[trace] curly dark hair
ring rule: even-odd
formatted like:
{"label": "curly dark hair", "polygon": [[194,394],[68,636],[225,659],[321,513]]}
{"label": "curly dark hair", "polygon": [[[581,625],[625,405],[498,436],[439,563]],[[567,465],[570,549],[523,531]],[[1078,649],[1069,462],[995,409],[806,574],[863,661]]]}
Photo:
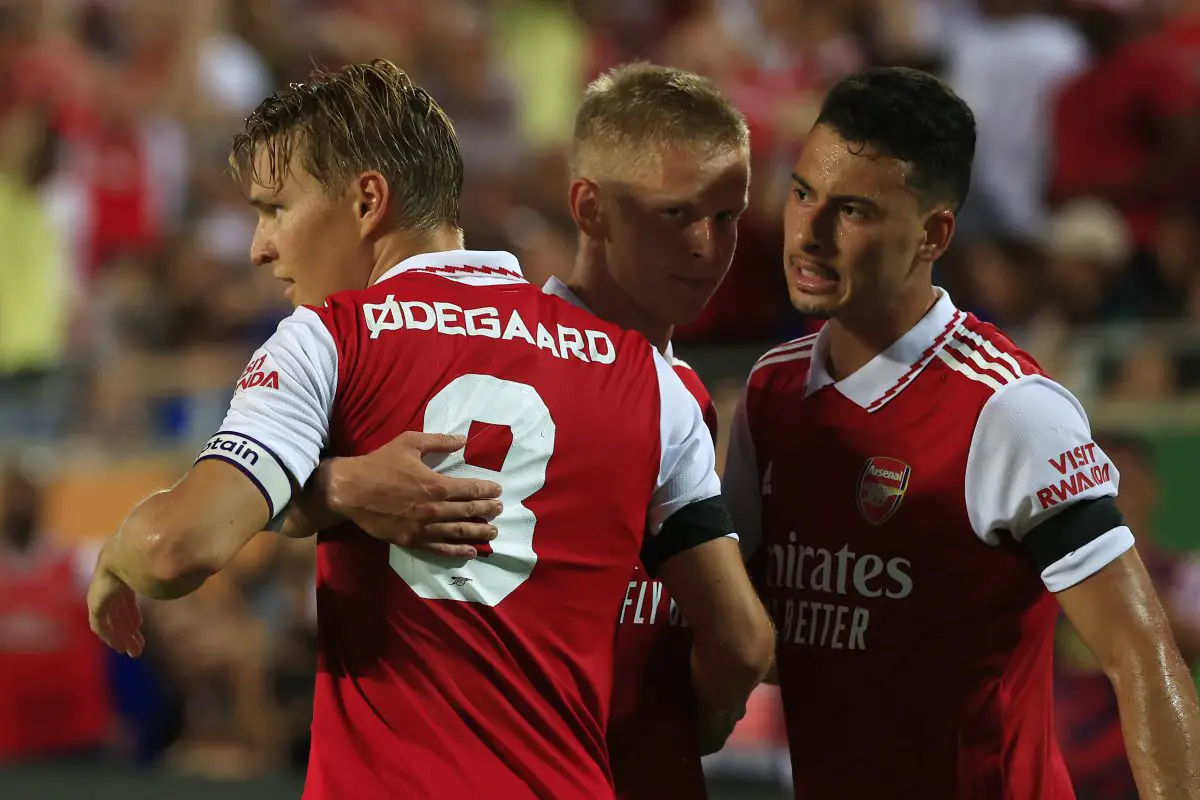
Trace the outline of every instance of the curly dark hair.
{"label": "curly dark hair", "polygon": [[969,191],[976,140],[975,117],[969,106],[944,83],[930,74],[909,68],[886,67],[867,70],[847,77],[833,87],[826,97],[816,124],[826,126],[847,141],[871,147],[911,165],[909,184],[931,203],[945,202],[958,211]]}

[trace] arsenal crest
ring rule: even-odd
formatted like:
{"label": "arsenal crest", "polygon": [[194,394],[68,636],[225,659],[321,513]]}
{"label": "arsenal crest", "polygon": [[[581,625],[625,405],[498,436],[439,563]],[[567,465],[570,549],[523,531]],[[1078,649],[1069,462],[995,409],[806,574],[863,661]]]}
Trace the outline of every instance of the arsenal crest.
{"label": "arsenal crest", "polygon": [[899,508],[906,491],[911,471],[910,466],[894,458],[882,457],[873,457],[868,459],[861,473],[858,485],[858,507],[864,518],[873,525],[880,525],[890,518]]}

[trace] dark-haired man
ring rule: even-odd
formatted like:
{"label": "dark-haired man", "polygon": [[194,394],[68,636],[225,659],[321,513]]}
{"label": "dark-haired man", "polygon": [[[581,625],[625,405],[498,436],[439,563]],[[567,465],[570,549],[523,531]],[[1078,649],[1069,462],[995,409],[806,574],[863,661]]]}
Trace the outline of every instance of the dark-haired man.
{"label": "dark-haired man", "polygon": [[1060,604],[1115,685],[1134,772],[1143,798],[1200,797],[1200,724],[1194,687],[1172,640],[1164,614],[1114,501],[1119,474],[1093,439],[1081,405],[998,330],[955,307],[947,293],[932,284],[931,265],[948,247],[968,187],[975,145],[974,115],[944,84],[919,72],[890,68],[854,75],[832,89],[798,159],[785,215],[785,275],[794,307],[829,320],[820,333],[773,348],[755,364],[734,424],[724,486],[756,580],[778,629],[777,670],[786,712],[797,797],[1058,800],[1074,796],[1053,735],[1051,673],[1054,625]]}

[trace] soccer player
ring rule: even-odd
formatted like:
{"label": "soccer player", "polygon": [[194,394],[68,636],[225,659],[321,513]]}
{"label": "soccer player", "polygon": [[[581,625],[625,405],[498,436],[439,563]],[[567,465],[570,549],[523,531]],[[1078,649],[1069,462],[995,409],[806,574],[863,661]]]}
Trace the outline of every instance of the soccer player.
{"label": "soccer player", "polygon": [[[672,327],[695,319],[728,270],[736,246],[737,220],[746,207],[749,176],[748,132],[742,115],[706,80],[683,71],[646,64],[632,64],[615,69],[589,86],[577,115],[573,147],[571,205],[581,234],[574,270],[566,283],[552,278],[543,289],[646,336],[668,358],[702,410],[715,439],[717,421],[713,404],[699,377],[670,351]],[[620,798],[705,797],[695,702],[688,677],[691,634],[665,587],[636,566],[619,613],[613,706],[607,738],[617,794]],[[314,503],[346,513],[385,539],[407,514],[392,499],[414,481],[411,475],[396,476],[397,453],[408,458],[408,450],[386,447],[360,457],[324,461]],[[707,748],[721,744],[720,735]]]}
{"label": "soccer player", "polygon": [[[590,310],[605,320],[642,333],[669,359],[703,411],[715,439],[717,419],[710,396],[693,370],[673,356],[670,341],[673,327],[696,319],[728,271],[736,247],[738,219],[746,207],[750,175],[748,131],[743,117],[708,80],[683,71],[647,64],[632,64],[616,68],[589,85],[577,114],[573,143],[570,205],[580,233],[575,267],[565,283],[553,277],[543,289]],[[723,735],[702,747],[697,730],[697,712],[688,677],[692,634],[662,583],[637,566],[627,585],[618,618],[614,693],[607,742],[618,796],[627,800],[706,797],[700,752],[720,746]],[[383,449],[358,458],[333,459],[322,465],[324,486],[335,480],[341,487],[335,503],[329,495],[315,502],[347,512],[373,531],[373,521],[399,517],[389,496],[406,482],[379,477],[395,474],[393,452]]]}
{"label": "soccer player", "polygon": [[[102,552],[88,597],[93,626],[111,646],[136,653],[142,645],[133,590],[161,599],[185,595],[225,565],[248,539],[283,512],[326,450],[336,456],[366,453],[411,428],[467,435],[468,445],[443,459],[440,470],[495,479],[504,488],[495,537],[477,560],[437,559],[392,547],[347,524],[322,534],[318,544],[318,673],[306,798],[432,797],[446,791],[500,798],[613,797],[603,735],[612,681],[612,619],[639,553],[669,586],[696,629],[691,674],[707,719],[727,722],[770,665],[771,627],[745,573],[719,493],[712,444],[699,409],[665,360],[638,334],[624,331],[527,284],[511,254],[462,250],[457,218],[463,166],[451,123],[432,98],[387,61],[353,66],[281,90],[255,109],[230,158],[260,216],[253,244],[253,259],[287,283],[287,295],[300,306],[251,361],[240,379],[226,421],[180,484],[139,504]],[[602,503],[591,499],[594,485],[610,490]]]}
{"label": "soccer player", "polygon": [[[738,220],[747,207],[750,175],[749,133],[742,115],[708,80],[679,70],[636,64],[617,69],[589,85],[575,119],[570,206],[580,233],[575,268],[565,284],[552,278],[545,288],[595,312],[603,319],[642,333],[668,358],[703,410],[715,440],[717,429],[716,410],[696,372],[673,356],[670,338],[675,326],[697,319],[728,271],[736,248]],[[664,586],[639,566],[631,577],[618,618],[613,704],[607,740],[618,797],[624,800],[701,799],[707,796],[700,755],[724,742],[698,742],[695,706],[687,676],[692,636]]]}
{"label": "soccer player", "polygon": [[1053,733],[1051,662],[1055,621],[1060,604],[1117,689],[1130,760],[1143,798],[1200,797],[1200,728],[1194,686],[1168,632],[1167,621],[1115,503],[1118,474],[1093,440],[1080,403],[998,330],[955,307],[948,293],[932,284],[931,267],[949,245],[971,173],[976,131],[970,109],[936,78],[891,67],[850,76],[831,90],[797,160],[785,216],[785,277],[795,308],[829,320],[819,332],[768,351],[753,368],[735,419],[724,484],[755,580],[778,628],[777,673],[787,717],[796,796],[811,799],[860,797],[1053,800],[1074,796]]}

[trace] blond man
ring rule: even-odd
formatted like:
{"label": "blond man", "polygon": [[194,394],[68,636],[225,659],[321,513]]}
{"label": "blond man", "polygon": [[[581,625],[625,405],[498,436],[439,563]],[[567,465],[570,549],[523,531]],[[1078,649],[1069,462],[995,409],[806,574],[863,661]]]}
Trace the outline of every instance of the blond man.
{"label": "blond man", "polygon": [[[576,117],[571,162],[570,206],[578,228],[578,253],[565,281],[553,277],[543,289],[623,327],[642,333],[669,360],[701,409],[715,439],[717,421],[712,402],[697,374],[672,355],[671,336],[675,326],[695,320],[724,278],[736,248],[738,219],[746,208],[750,176],[748,131],[743,117],[709,81],[685,71],[640,63],[617,67],[588,86]],[[639,564],[626,585],[619,613],[612,711],[608,732],[608,745],[617,794],[626,800],[706,797],[700,754],[720,747],[734,720],[727,717],[717,725],[703,698],[706,690],[690,681],[690,653],[715,646],[693,622],[688,627],[670,593]],[[335,506],[383,534],[411,525],[412,512],[394,497],[411,492],[411,481],[397,478],[399,467],[413,462],[414,450],[400,442],[359,459],[336,459],[322,466],[321,485],[334,488]],[[439,546],[452,553],[461,545],[447,542]]]}
{"label": "blond man", "polygon": [[[613,796],[603,736],[612,679],[612,612],[639,555],[662,576],[698,633],[691,673],[711,726],[726,724],[769,666],[773,644],[769,621],[750,586],[719,493],[713,448],[700,410],[664,358],[643,339],[527,284],[512,254],[463,250],[456,221],[463,165],[452,126],[435,101],[388,61],[347,67],[277,92],[250,115],[231,160],[259,214],[252,258],[286,283],[286,294],[300,307],[253,357],[242,376],[224,424],[179,485],[140,504],[104,548],[88,598],[93,628],[115,648],[136,653],[142,647],[133,590],[162,599],[186,595],[219,569],[266,523],[283,518],[293,496],[315,473],[321,453],[356,457],[413,430],[467,435],[469,444],[441,459],[440,473],[493,480],[504,492],[477,558],[438,558],[382,540],[349,523],[323,532],[318,542],[318,673],[306,799],[432,797],[445,792],[497,798]],[[596,503],[598,484],[610,491]]]}

